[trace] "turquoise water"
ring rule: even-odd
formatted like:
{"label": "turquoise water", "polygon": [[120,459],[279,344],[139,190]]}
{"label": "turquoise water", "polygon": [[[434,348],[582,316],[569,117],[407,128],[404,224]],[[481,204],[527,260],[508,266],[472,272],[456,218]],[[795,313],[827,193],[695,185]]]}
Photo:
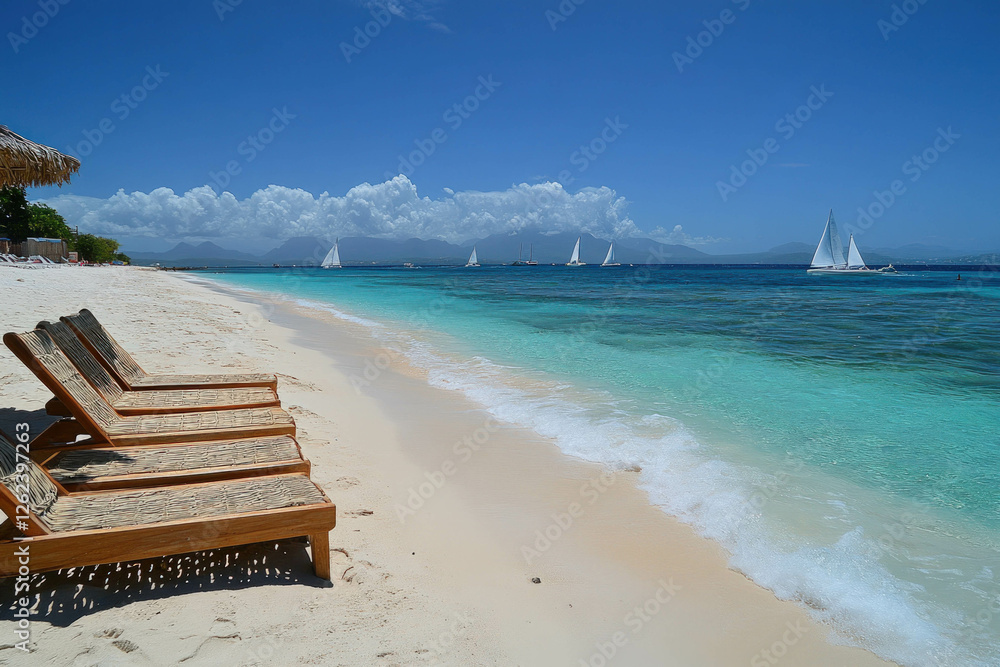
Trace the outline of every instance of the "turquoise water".
{"label": "turquoise water", "polygon": [[475,269],[232,270],[211,277],[238,286],[290,295],[370,325],[372,333],[425,369],[431,383],[465,393],[497,416],[553,438],[566,452],[616,467],[641,468],[640,480],[653,502],[724,545],[732,554],[732,566],[786,598],[799,600],[846,639],[906,665],[1000,665],[1000,347],[1000,274],[935,272],[861,278],[808,276],[804,271],[768,269],[487,267]]}

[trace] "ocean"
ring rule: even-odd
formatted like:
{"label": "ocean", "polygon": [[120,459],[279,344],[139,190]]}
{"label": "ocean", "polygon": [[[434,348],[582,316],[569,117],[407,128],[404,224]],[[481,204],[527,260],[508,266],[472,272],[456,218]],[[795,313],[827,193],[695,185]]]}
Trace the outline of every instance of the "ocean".
{"label": "ocean", "polygon": [[534,429],[568,453],[618,469],[641,469],[639,479],[651,502],[724,546],[731,555],[730,565],[784,599],[798,600],[846,640],[904,665],[1000,665],[1000,273],[986,271],[914,272],[878,277],[813,277],[800,269],[700,267],[505,267],[461,268],[234,269],[201,274],[229,285],[285,295],[362,325],[425,372],[430,383],[463,393],[500,419]]}

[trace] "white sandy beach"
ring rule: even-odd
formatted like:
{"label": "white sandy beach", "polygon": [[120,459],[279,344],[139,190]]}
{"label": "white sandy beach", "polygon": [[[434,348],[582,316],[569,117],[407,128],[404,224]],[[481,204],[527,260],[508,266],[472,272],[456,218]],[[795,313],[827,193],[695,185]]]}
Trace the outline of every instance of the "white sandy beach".
{"label": "white sandy beach", "polygon": [[[719,547],[650,505],[630,472],[612,473],[567,456],[534,432],[498,422],[459,394],[429,386],[421,374],[375,343],[364,330],[322,311],[211,287],[174,273],[126,268],[68,268],[0,271],[0,323],[4,332],[31,329],[39,321],[89,307],[148,370],[201,372],[246,370],[278,373],[281,402],[295,417],[303,452],[313,462],[312,476],[338,506],[338,526],[331,534],[333,585],[314,578],[303,543],[270,544],[160,560],[130,567],[103,566],[37,576],[40,605],[32,623],[32,654],[16,651],[10,616],[0,619],[0,664],[273,665],[716,665],[858,666],[887,664],[864,650],[833,643],[828,628],[811,620],[805,608],[775,596],[727,567],[727,556]],[[42,408],[51,395],[5,347],[0,348],[0,430],[26,420],[36,434],[51,420]]]}

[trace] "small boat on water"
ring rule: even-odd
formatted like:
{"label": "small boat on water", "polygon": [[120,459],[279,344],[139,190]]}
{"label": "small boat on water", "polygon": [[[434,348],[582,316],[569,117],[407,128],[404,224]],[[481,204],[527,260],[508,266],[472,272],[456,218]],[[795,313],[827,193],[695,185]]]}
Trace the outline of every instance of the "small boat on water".
{"label": "small boat on water", "polygon": [[528,266],[537,266],[538,262],[533,259],[533,244],[529,244],[529,259],[524,263]]}
{"label": "small boat on water", "polygon": [[518,258],[516,261],[512,262],[511,266],[524,266],[528,263],[522,260],[523,243],[520,243],[519,246]]}
{"label": "small boat on water", "polygon": [[580,261],[580,252],[581,238],[583,237],[579,237],[575,245],[570,261],[565,266],[585,266],[586,264]]}
{"label": "small boat on water", "polygon": [[342,268],[339,253],[339,237],[334,245],[323,260],[321,267],[325,269]]}
{"label": "small boat on water", "polygon": [[466,265],[466,267],[480,267],[477,255],[476,246],[474,246],[472,252]]}
{"label": "small boat on water", "polygon": [[828,220],[811,262],[807,273],[825,275],[884,275],[881,271],[867,267],[862,257],[852,234],[850,240],[848,254],[845,259],[841,238],[831,209]]}
{"label": "small boat on water", "polygon": [[621,264],[615,261],[614,254],[614,245],[613,241],[612,241],[605,259],[600,266],[605,267],[614,267],[621,266]]}

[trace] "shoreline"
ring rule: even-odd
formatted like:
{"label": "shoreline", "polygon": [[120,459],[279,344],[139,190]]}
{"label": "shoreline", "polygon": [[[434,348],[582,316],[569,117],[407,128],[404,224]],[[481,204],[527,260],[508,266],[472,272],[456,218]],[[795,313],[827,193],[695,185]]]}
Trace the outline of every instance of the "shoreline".
{"label": "shoreline", "polygon": [[[609,475],[600,466],[570,457],[533,431],[495,422],[483,409],[457,393],[433,387],[399,360],[379,369],[378,380],[355,391],[368,363],[386,351],[334,315],[202,280],[174,280],[181,276],[122,270],[111,287],[134,296],[102,302],[67,295],[49,300],[43,312],[3,318],[8,331],[85,306],[95,309],[125,344],[152,368],[241,368],[278,371],[282,404],[295,415],[304,452],[313,463],[313,477],[338,505],[340,520],[332,535],[334,587],[257,585],[238,590],[211,587],[156,599],[118,600],[110,606],[43,629],[36,642],[56,643],[115,622],[161,648],[142,652],[156,665],[191,641],[150,621],[158,615],[201,641],[197,653],[269,639],[283,648],[297,641],[288,663],[320,658],[350,664],[557,664],[767,664],[777,653],[786,665],[890,665],[864,650],[830,643],[831,629],[812,620],[800,605],[783,601],[728,567],[723,549],[652,505],[629,471]],[[5,402],[23,410],[39,410],[46,391],[5,349],[3,380],[15,389]],[[219,611],[235,627],[238,641],[196,624],[183,611],[195,604],[199,621]],[[275,631],[270,619],[228,610],[253,600],[280,617]],[[87,651],[102,656],[103,639],[86,639]],[[166,349],[158,342],[174,328],[177,345]],[[156,304],[137,315],[145,292]],[[170,295],[180,302],[155,301]]]}

